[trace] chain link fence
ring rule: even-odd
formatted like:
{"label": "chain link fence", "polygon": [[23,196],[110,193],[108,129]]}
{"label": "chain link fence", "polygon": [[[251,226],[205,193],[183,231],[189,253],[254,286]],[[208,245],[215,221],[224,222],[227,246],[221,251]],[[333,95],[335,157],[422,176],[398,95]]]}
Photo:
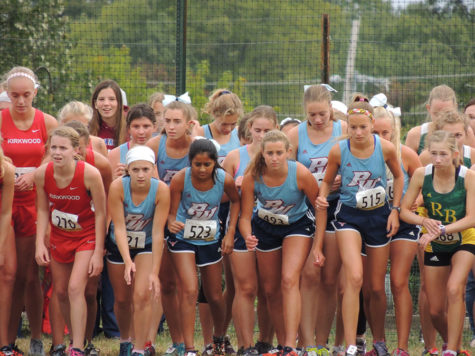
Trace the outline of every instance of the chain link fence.
{"label": "chain link fence", "polygon": [[[390,104],[401,107],[403,124],[406,129],[426,120],[425,102],[432,87],[444,83],[455,89],[461,106],[475,95],[475,1],[451,0],[337,0],[333,1],[313,0],[186,0],[3,0],[0,4],[0,72],[5,72],[14,65],[25,65],[35,70],[42,84],[36,106],[54,115],[69,100],[89,101],[94,86],[103,79],[115,79],[126,92],[129,104],[147,101],[148,96],[156,91],[174,94],[182,89],[178,79],[184,79],[195,107],[200,110],[213,90],[220,87],[230,88],[242,98],[246,111],[262,103],[273,106],[281,119],[289,116],[303,119],[303,85],[320,83],[327,73],[330,84],[339,91],[333,98],[344,101],[357,90],[370,96],[382,92],[387,95]],[[322,17],[326,13],[329,18],[329,64],[324,66]],[[419,277],[415,263],[411,280],[411,287],[416,312]],[[177,26],[177,18],[185,18],[183,26]],[[389,332],[395,334],[395,323],[391,322],[392,328]],[[180,3],[185,12],[178,11]],[[201,116],[203,123],[208,118]]]}

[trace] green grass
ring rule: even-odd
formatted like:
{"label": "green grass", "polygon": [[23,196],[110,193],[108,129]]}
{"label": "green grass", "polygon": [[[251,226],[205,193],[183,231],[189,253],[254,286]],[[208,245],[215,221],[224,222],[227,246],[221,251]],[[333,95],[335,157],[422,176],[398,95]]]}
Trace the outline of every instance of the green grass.
{"label": "green grass", "polygon": [[[101,350],[101,356],[114,356],[119,354],[119,341],[116,339],[111,339],[105,338],[102,334],[93,340],[95,346]],[[409,344],[409,353],[415,356],[419,356],[423,349],[423,345],[419,339],[419,321],[416,315],[413,320]],[[386,334],[388,347],[391,352],[397,347],[397,336],[393,317],[388,316],[386,322]],[[167,348],[171,343],[171,340],[165,324],[165,331],[157,336],[156,341],[157,354],[160,355],[164,353]],[[463,348],[471,351],[469,346],[471,339],[471,335],[467,319],[464,326]],[[199,351],[203,350],[203,342],[199,328],[197,328],[195,334],[195,346]],[[22,351],[27,351],[29,347],[29,337],[19,338],[17,343]],[[45,335],[43,339],[45,347],[45,351],[49,351],[51,344],[51,337]],[[233,345],[236,349],[236,340],[233,326],[229,328],[229,333]],[[334,329],[333,328],[330,337],[330,341],[329,345],[333,345],[334,334],[333,336]],[[367,337],[368,347],[371,341],[371,336],[368,328]],[[442,342],[438,336],[437,346],[440,350]],[[254,336],[256,340],[258,335],[257,328]]]}

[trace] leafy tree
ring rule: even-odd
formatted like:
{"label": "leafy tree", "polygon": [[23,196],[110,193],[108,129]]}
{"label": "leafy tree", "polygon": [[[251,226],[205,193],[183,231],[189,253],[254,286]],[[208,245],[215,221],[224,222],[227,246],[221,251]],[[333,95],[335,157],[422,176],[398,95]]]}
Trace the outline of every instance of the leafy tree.
{"label": "leafy tree", "polygon": [[1,0],[0,5],[0,38],[2,39],[0,61],[0,73],[5,73],[14,66],[20,65],[28,67],[35,71],[39,78],[42,85],[35,105],[47,112],[55,113],[57,109],[57,103],[62,96],[70,77],[70,56],[71,44],[67,35],[66,20],[63,16],[64,0]]}

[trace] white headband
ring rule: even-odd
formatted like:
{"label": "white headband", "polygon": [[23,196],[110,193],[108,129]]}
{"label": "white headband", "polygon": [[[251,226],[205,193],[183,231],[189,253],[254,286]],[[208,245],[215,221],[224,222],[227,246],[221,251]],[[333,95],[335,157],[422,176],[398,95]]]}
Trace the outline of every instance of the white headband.
{"label": "white headband", "polygon": [[17,72],[8,76],[7,81],[7,82],[11,79],[17,77],[24,77],[29,79],[33,82],[35,90],[36,89],[40,87],[40,86],[36,81],[34,77],[31,75],[27,73],[23,72]]}
{"label": "white headband", "polygon": [[132,148],[127,152],[126,157],[126,164],[128,165],[135,161],[147,161],[153,164],[155,164],[155,155],[152,149],[147,146],[139,145],[141,146],[136,146]]}

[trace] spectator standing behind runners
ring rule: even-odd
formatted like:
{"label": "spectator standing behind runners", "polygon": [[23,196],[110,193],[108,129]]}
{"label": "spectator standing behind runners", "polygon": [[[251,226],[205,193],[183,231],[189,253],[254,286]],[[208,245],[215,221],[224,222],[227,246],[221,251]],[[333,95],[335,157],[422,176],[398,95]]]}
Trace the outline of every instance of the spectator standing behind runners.
{"label": "spectator standing behind runners", "polygon": [[[299,288],[300,275],[311,247],[315,221],[305,202],[305,197],[313,203],[319,190],[316,181],[306,167],[297,162],[288,160],[290,153],[290,144],[285,134],[277,130],[272,130],[266,134],[262,140],[260,151],[256,153],[246,169],[241,188],[242,209],[239,224],[240,232],[245,239],[248,250],[256,250],[259,281],[262,285],[278,340],[284,355],[294,356],[298,355],[295,349],[297,334],[301,313],[301,298]],[[257,200],[257,206],[254,212],[255,196]]]}
{"label": "spectator standing behind runners", "polygon": [[2,287],[2,293],[0,293],[0,356],[8,356],[13,355],[13,350],[9,344],[8,331],[8,325],[9,327],[13,287],[14,285],[17,262],[16,255],[14,234],[11,222],[15,179],[15,167],[5,159],[2,149],[0,147],[0,245],[0,284]]}
{"label": "spectator standing behind runners", "polygon": [[[178,101],[173,101],[165,107],[163,114],[164,118],[163,133],[149,140],[147,144],[155,154],[159,177],[164,182],[169,185],[174,175],[182,169],[189,166],[189,149],[192,142],[191,133],[192,127],[192,120],[195,115],[195,110],[191,105]],[[182,322],[179,311],[179,294],[177,286],[178,281],[175,269],[171,259],[171,252],[166,248],[163,253],[160,270],[161,294],[163,308],[166,318],[173,344],[167,348],[165,355],[170,356],[184,356],[185,350],[182,328]],[[170,233],[168,229],[165,230],[165,239],[168,239]]]}
{"label": "spectator standing behind runners", "polygon": [[119,86],[114,80],[107,80],[98,84],[95,89],[92,96],[91,103],[93,110],[93,116],[89,124],[89,128],[90,134],[104,139],[108,152],[123,143],[127,140],[126,135],[125,119],[123,117],[123,105],[121,91]]}
{"label": "spectator standing behind runners", "polygon": [[[106,214],[104,189],[99,171],[92,166],[82,161],[76,161],[74,157],[78,154],[79,136],[74,129],[62,126],[54,130],[51,136],[50,149],[52,162],[43,165],[35,172],[35,180],[38,190],[38,215],[36,249],[36,261],[41,265],[51,264],[53,287],[58,297],[63,317],[73,335],[73,342],[70,356],[84,356],[84,346],[87,312],[85,289],[89,277],[98,276],[102,270]],[[51,254],[45,243],[46,235],[51,224],[50,242]]]}
{"label": "spectator standing behind runners", "polygon": [[[374,122],[374,112],[366,97],[356,94],[348,109],[348,138],[333,146],[329,152],[327,169],[320,188],[320,194],[316,202],[317,212],[317,221],[326,221],[328,205],[327,196],[339,169],[341,176],[340,201],[336,209],[334,220],[332,224],[336,231],[336,237],[346,281],[343,292],[342,311],[347,355],[355,355],[357,350],[355,345],[359,306],[359,295],[363,280],[362,243],[365,243],[368,263],[377,271],[386,271],[389,249],[390,238],[395,235],[399,227],[399,216],[398,210],[403,188],[403,177],[394,145],[372,134]],[[384,278],[379,278],[381,273],[375,273],[371,276],[370,287],[371,299],[370,314],[379,315],[386,313],[386,297],[384,291]],[[322,266],[325,258],[322,252],[322,244],[324,244],[324,227],[320,223],[317,227],[316,241],[313,250],[316,266]],[[394,193],[392,210],[387,202],[386,191],[386,164],[394,176]],[[378,356],[384,356],[388,354],[383,335],[374,334],[373,343]],[[385,328],[375,324],[373,329],[382,334]]]}
{"label": "spectator standing behind runners", "polygon": [[[225,306],[221,288],[222,267],[220,263],[222,255],[232,253],[235,227],[239,212],[239,196],[232,178],[219,167],[217,150],[213,142],[207,139],[197,139],[190,146],[189,159],[191,166],[183,169],[174,176],[170,184],[171,198],[171,207],[168,222],[168,228],[172,234],[167,241],[168,247],[172,254],[172,260],[178,276],[180,296],[180,313],[187,356],[196,356],[197,352],[194,346],[195,309],[198,292],[198,281],[196,273],[196,266],[200,267],[204,291],[211,309],[214,325],[214,355],[224,355]],[[225,236],[221,239],[219,226],[218,211],[222,197],[225,192],[231,203],[228,229]]]}
{"label": "spectator standing behind runners", "polygon": [[[393,352],[393,356],[408,356],[408,342],[413,312],[412,299],[409,289],[409,278],[411,267],[417,252],[417,243],[420,230],[418,226],[401,222],[398,231],[392,238],[390,244],[390,252],[391,268],[390,273],[391,289],[395,306],[396,322],[398,341],[397,349]],[[410,179],[417,168],[422,167],[419,158],[415,152],[408,147],[400,144],[400,120],[390,111],[383,107],[374,107],[375,119],[373,132],[382,138],[393,143],[397,153],[404,179],[403,195],[407,190]],[[390,205],[393,201],[393,180],[391,174],[387,171],[387,186],[386,191]],[[365,269],[365,278],[370,279],[374,272],[368,262]],[[367,310],[370,310],[370,296],[365,295],[364,300]],[[369,319],[384,319],[382,315],[369,315]],[[386,271],[381,271],[381,278],[385,279]],[[385,324],[377,321],[376,325]],[[379,332],[372,331],[376,336]]]}
{"label": "spectator standing behind runners", "polygon": [[118,178],[112,183],[108,201],[109,212],[112,218],[107,245],[107,261],[109,265],[108,271],[114,288],[115,300],[115,310],[121,334],[120,355],[128,356],[132,347],[132,329],[134,334],[134,343],[133,356],[143,355],[145,350],[145,344],[149,334],[152,317],[152,286],[156,298],[158,297],[159,289],[158,275],[164,240],[164,229],[169,210],[170,200],[169,190],[166,184],[153,177],[155,160],[154,153],[148,146],[133,146],[126,155],[127,175]]}
{"label": "spectator standing behind runners", "polygon": [[[71,101],[63,106],[60,110],[58,114],[58,120],[60,124],[66,124],[72,121],[78,121],[87,127],[89,127],[90,120],[92,119],[93,112],[92,108],[88,105],[78,101]],[[107,149],[105,143],[103,139],[96,136],[90,135],[90,141],[88,145],[88,149],[91,149],[107,157]]]}
{"label": "spectator standing behind runners", "polygon": [[[446,344],[443,356],[453,356],[460,352],[463,324],[465,316],[464,297],[464,290],[468,274],[475,260],[475,230],[472,225],[475,218],[475,174],[464,166],[459,165],[460,160],[455,138],[453,134],[445,131],[436,131],[428,138],[427,145],[433,163],[416,170],[402,203],[401,218],[408,223],[423,225],[422,236],[419,241],[424,250],[424,267],[426,295],[433,324]],[[427,212],[427,217],[418,216],[410,210],[412,205],[421,192]]]}
{"label": "spectator standing behind runners", "polygon": [[22,310],[26,306],[31,334],[30,350],[29,354],[33,356],[44,356],[44,351],[41,339],[42,309],[42,295],[37,264],[34,255],[34,251],[36,228],[36,209],[35,205],[36,191],[34,184],[34,172],[41,164],[46,152],[45,148],[49,132],[57,126],[55,118],[36,109],[32,105],[37,92],[37,79],[33,71],[24,67],[15,67],[6,74],[7,93],[11,101],[11,108],[2,111],[0,125],[3,139],[2,146],[5,156],[9,157],[15,167],[15,189],[12,214],[17,257],[17,269],[12,299],[11,315],[8,330],[8,338],[15,351],[19,351],[14,344],[18,328],[18,324]]}
{"label": "spectator standing behind runners", "polygon": [[[302,301],[302,318],[300,326],[299,341],[306,351],[322,356],[328,356],[329,351],[326,346],[336,309],[338,277],[341,263],[339,256],[335,232],[331,222],[338,200],[338,193],[341,177],[337,176],[332,187],[332,192],[327,199],[330,203],[328,218],[326,223],[324,253],[326,258],[324,268],[314,268],[313,263],[313,255],[309,255],[302,273],[302,283],[301,287]],[[328,153],[337,140],[347,128],[346,122],[339,120],[335,118],[331,102],[332,98],[331,93],[326,85],[311,85],[304,91],[303,105],[307,120],[290,131],[288,136],[293,149],[291,156],[308,168],[319,185],[323,179],[328,161]],[[308,204],[309,208],[313,209],[313,202]]]}
{"label": "spectator standing behind runners", "polygon": [[[233,252],[230,256],[236,293],[233,302],[233,319],[236,331],[238,341],[239,353],[243,355],[248,356],[258,353],[254,346],[253,338],[255,321],[254,310],[254,301],[258,290],[256,262],[256,256],[254,251],[248,251],[244,238],[237,230],[234,239],[234,248]],[[252,142],[230,152],[226,157],[223,163],[223,168],[234,178],[236,186],[240,192],[244,172],[252,157],[261,150],[261,143],[264,136],[267,132],[278,128],[277,116],[274,110],[269,106],[262,105],[255,108],[251,113],[247,115],[247,131],[246,135],[250,136]],[[262,306],[258,306],[259,312],[268,314],[266,310],[262,310]],[[266,328],[268,325],[258,325]],[[259,300],[259,304],[263,303]]]}

